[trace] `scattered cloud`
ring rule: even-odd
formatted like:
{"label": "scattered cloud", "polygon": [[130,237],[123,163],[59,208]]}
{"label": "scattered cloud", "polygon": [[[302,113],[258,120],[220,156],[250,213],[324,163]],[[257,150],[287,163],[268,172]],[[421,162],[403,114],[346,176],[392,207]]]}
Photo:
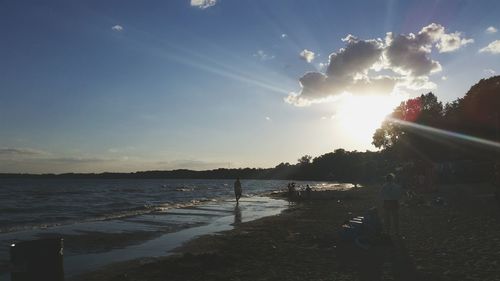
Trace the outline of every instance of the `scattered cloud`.
{"label": "scattered cloud", "polygon": [[305,49],[299,53],[300,57],[309,63],[310,63],[314,60],[315,56],[315,53],[306,49]]}
{"label": "scattered cloud", "polygon": [[281,35],[281,39],[282,37],[283,39],[288,37],[288,35],[284,33],[282,33]]}
{"label": "scattered cloud", "polygon": [[487,53],[496,54],[500,54],[500,40],[496,40],[492,42],[485,47],[479,50],[480,53],[486,52]]}
{"label": "scattered cloud", "polygon": [[120,32],[124,30],[123,26],[119,25],[115,25],[111,27],[112,30],[118,32]]}
{"label": "scattered cloud", "polygon": [[485,31],[486,33],[491,34],[496,33],[498,31],[497,28],[493,27],[494,26],[489,26]]}
{"label": "scattered cloud", "polygon": [[447,34],[442,34],[441,38],[439,43],[435,44],[438,49],[440,53],[449,52],[451,52],[456,50],[465,45],[473,43],[474,41],[473,39],[469,39],[463,38],[460,32],[453,32],[455,33]]}
{"label": "scattered cloud", "polygon": [[258,50],[253,56],[258,58],[262,61],[265,61],[274,59],[275,57],[274,55],[270,55],[266,53],[262,50]]}
{"label": "scattered cloud", "polygon": [[267,121],[271,121],[271,118],[267,116],[265,118]]}
{"label": "scattered cloud", "polygon": [[496,74],[496,71],[492,69],[485,69],[484,72],[487,76],[488,75],[492,76]]}
{"label": "scattered cloud", "polygon": [[387,33],[384,39],[379,38],[364,40],[358,38],[350,34],[342,39],[346,46],[330,54],[328,63],[323,71],[305,73],[299,80],[302,90],[298,93],[291,93],[285,98],[286,102],[299,106],[306,106],[311,104],[334,100],[346,93],[355,94],[388,94],[406,89],[415,90],[436,88],[436,84],[430,81],[429,76],[442,70],[441,64],[431,58],[432,51],[436,50],[440,53],[453,52],[474,41],[464,38],[461,32],[446,33],[442,25],[433,23],[424,27],[416,34],[411,33],[396,35],[392,33]]}
{"label": "scattered cloud", "polygon": [[38,156],[47,155],[47,153],[42,151],[28,148],[0,148],[0,156]]}
{"label": "scattered cloud", "polygon": [[190,5],[194,7],[197,7],[201,9],[205,9],[216,5],[217,4],[217,0],[191,0]]}
{"label": "scattered cloud", "polygon": [[61,157],[59,158],[47,158],[42,160],[42,158],[40,161],[53,163],[64,164],[77,164],[96,163],[100,163],[105,162],[116,161],[117,159],[104,158],[94,157]]}
{"label": "scattered cloud", "polygon": [[441,80],[445,81],[449,78],[447,76],[443,76],[442,75]]}

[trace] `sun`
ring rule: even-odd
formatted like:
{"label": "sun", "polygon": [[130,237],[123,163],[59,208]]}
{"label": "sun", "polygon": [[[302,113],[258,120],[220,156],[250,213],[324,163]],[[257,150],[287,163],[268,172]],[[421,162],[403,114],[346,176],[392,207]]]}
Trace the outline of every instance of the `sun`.
{"label": "sun", "polygon": [[379,128],[386,116],[391,113],[394,109],[403,99],[402,97],[394,95],[378,95],[360,96],[346,95],[339,104],[339,108],[336,117],[345,134],[346,134],[352,138],[357,139],[360,143],[368,141],[371,143],[371,139],[376,129]]}

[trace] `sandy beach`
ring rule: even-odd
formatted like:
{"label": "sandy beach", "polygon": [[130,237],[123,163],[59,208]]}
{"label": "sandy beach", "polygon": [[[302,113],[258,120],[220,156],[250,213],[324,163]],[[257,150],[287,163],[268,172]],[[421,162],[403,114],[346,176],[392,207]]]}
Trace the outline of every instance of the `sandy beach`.
{"label": "sandy beach", "polygon": [[[367,263],[342,267],[337,234],[343,221],[355,215],[363,214],[367,208],[378,205],[375,196],[379,186],[368,186],[343,192],[335,199],[318,200],[314,200],[291,204],[290,208],[281,214],[237,225],[235,229],[194,239],[175,250],[177,254],[164,258],[142,259],[110,266],[98,271],[81,276],[74,280],[363,280]],[[385,259],[379,261],[380,276],[372,276],[371,280],[444,280],[500,280],[500,270],[498,264],[500,257],[500,210],[492,195],[493,189],[489,184],[441,185],[438,192],[424,195],[423,204],[414,206],[402,205],[401,210],[401,238],[393,237],[393,244],[383,250]]]}

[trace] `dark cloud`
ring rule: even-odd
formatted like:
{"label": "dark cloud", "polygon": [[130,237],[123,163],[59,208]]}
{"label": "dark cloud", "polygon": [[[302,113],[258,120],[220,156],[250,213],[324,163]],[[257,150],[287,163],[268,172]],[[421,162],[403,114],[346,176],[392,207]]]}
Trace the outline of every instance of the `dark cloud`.
{"label": "dark cloud", "polygon": [[[436,86],[429,79],[429,75],[442,69],[439,62],[432,59],[430,55],[434,47],[441,53],[454,51],[474,41],[463,38],[461,33],[457,32],[446,34],[444,26],[433,23],[419,30],[416,35],[412,33],[394,36],[391,32],[386,34],[385,40],[379,39],[362,40],[350,34],[341,40],[346,43],[345,47],[331,54],[325,73],[317,72],[308,72],[299,79],[302,88],[300,93],[292,93],[285,98],[286,102],[299,106],[303,106],[327,100],[344,93],[359,94],[390,94],[395,88],[420,89],[428,89]],[[383,70],[388,74],[383,76],[377,73]]]}
{"label": "dark cloud", "polygon": [[390,33],[388,33],[386,38],[387,46],[385,54],[389,68],[400,74],[417,77],[418,76],[428,75],[432,72],[435,72],[441,70],[441,66],[439,62],[432,60],[429,56],[430,50],[427,40],[421,38],[425,38],[428,36],[414,36],[413,34],[407,35],[399,35],[395,37]]}
{"label": "dark cloud", "polygon": [[336,53],[332,53],[329,57],[329,63],[326,72],[327,76],[337,79],[352,78],[357,74],[363,74],[378,61],[380,60],[383,48],[383,43],[379,40],[358,40],[355,36],[349,35],[342,40],[346,43],[346,47],[341,49]]}

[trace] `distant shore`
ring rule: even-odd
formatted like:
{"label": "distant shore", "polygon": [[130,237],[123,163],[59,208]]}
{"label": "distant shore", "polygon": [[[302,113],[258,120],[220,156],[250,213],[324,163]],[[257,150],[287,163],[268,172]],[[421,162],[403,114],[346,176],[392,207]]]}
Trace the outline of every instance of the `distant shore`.
{"label": "distant shore", "polygon": [[[345,191],[343,199],[315,200],[292,204],[292,208],[279,215],[240,224],[235,229],[215,235],[207,235],[191,241],[176,250],[176,255],[163,258],[143,259],[110,266],[99,271],[86,274],[74,280],[302,280],[358,280],[361,272],[357,268],[341,268],[337,251],[339,245],[336,236],[343,221],[355,215],[362,214],[366,209],[377,205],[376,197],[377,185]],[[393,240],[405,250],[406,265],[412,272],[413,280],[499,280],[500,240],[500,209],[492,196],[493,187],[487,184],[473,185],[454,185],[440,186],[438,193],[423,194],[423,204],[415,206],[401,206],[401,226],[402,238]],[[399,265],[383,264],[383,276],[394,276]]]}

